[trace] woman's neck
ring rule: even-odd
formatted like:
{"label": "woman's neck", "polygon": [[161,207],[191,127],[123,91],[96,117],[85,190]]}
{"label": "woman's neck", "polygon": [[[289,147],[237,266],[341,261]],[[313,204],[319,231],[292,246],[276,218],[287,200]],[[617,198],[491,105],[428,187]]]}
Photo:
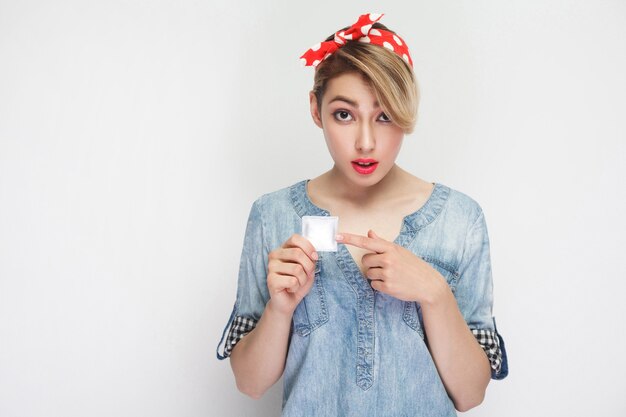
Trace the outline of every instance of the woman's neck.
{"label": "woman's neck", "polygon": [[398,197],[398,191],[403,189],[411,180],[411,175],[395,164],[383,179],[374,185],[368,186],[361,186],[350,181],[337,170],[334,168],[314,180],[316,190],[326,198],[337,201],[341,201],[363,207],[375,205],[382,201],[388,201]]}

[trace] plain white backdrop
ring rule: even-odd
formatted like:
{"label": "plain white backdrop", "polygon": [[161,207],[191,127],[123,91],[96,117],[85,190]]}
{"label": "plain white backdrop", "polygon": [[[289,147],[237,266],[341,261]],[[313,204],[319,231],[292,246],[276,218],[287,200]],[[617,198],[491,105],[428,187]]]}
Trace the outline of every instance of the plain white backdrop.
{"label": "plain white backdrop", "polygon": [[400,33],[410,46],[422,94],[417,131],[406,138],[398,164],[425,180],[440,182],[470,195],[482,205],[490,232],[495,290],[494,312],[509,353],[510,377],[490,384],[484,403],[467,416],[626,416],[625,348],[626,207],[626,3],[622,1],[318,1],[314,2],[78,1],[0,1],[0,416],[278,416],[281,398],[280,383],[258,402],[237,392],[228,361],[217,362],[214,351],[235,299],[237,269],[246,219],[253,200],[263,194],[318,175],[332,166],[320,130],[312,124],[307,107],[313,69],[300,67],[298,58],[307,48],[366,12],[385,12],[382,22]]}

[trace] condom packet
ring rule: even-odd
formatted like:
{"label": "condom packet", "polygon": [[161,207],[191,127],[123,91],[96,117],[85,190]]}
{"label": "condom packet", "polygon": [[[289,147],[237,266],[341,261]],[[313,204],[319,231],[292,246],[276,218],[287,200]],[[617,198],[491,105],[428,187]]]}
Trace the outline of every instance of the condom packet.
{"label": "condom packet", "polygon": [[336,252],[337,250],[337,242],[335,238],[338,230],[338,216],[302,216],[302,235],[310,241],[317,251]]}

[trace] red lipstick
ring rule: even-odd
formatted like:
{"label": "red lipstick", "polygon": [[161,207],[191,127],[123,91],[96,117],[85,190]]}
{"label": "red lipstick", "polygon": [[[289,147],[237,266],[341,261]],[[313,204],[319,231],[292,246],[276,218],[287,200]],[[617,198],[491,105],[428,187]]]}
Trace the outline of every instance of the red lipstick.
{"label": "red lipstick", "polygon": [[364,175],[368,175],[374,172],[378,165],[378,161],[371,159],[360,159],[362,158],[351,161],[353,168],[360,174]]}

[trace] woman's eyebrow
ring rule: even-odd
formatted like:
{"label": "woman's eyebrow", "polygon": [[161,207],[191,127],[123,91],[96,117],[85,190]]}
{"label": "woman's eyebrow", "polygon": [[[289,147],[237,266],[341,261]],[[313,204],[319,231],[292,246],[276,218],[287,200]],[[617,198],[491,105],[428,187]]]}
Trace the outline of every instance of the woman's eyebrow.
{"label": "woman's eyebrow", "polygon": [[[345,102],[354,107],[357,108],[359,107],[356,101],[350,99],[344,96],[338,95],[336,96],[327,103],[330,104],[336,101],[341,101]],[[374,107],[377,108],[379,107],[379,104],[377,100],[374,104]]]}

